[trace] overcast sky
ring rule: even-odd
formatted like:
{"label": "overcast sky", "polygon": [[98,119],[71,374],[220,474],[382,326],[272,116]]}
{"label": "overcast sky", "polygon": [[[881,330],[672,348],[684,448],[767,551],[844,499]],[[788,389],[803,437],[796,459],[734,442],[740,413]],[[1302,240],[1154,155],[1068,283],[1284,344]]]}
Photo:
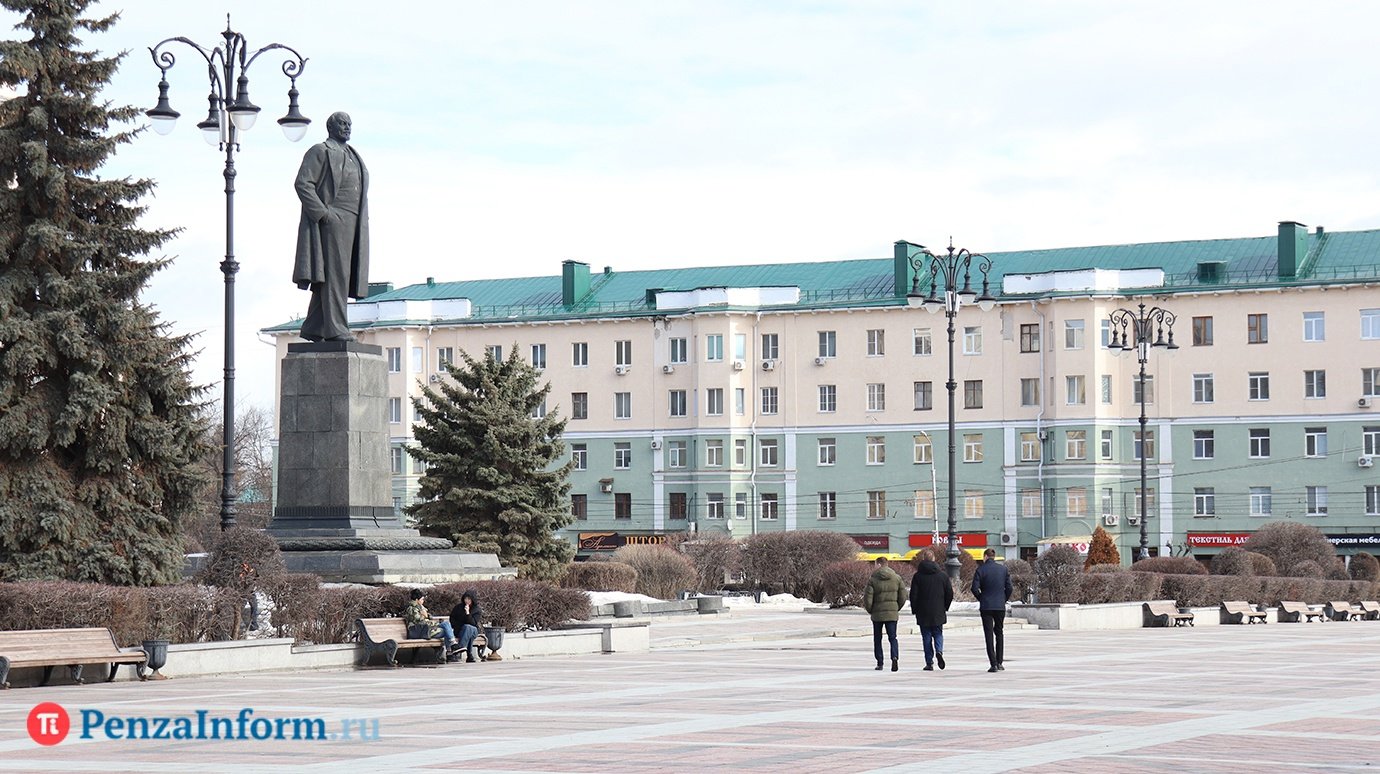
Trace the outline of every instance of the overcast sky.
{"label": "overcast sky", "polygon": [[[329,112],[347,110],[371,176],[372,280],[397,283],[553,274],[567,257],[617,269],[886,257],[897,238],[984,251],[1272,234],[1282,218],[1339,230],[1380,228],[1380,87],[1374,48],[1380,4],[1361,2],[917,2],[853,1],[398,2],[343,0],[328,4],[236,0],[232,22],[254,49],[275,41],[295,47],[311,60],[299,82],[302,110],[314,120],[306,141],[288,144],[273,121],[285,111],[287,83],[268,54],[250,69],[252,97],[264,110],[237,157],[238,354],[240,402],[272,407],[273,349],[257,340],[257,330],[304,314],[308,296],[289,282],[299,208],[291,184],[303,152],[323,137]],[[146,295],[180,331],[202,332],[196,380],[219,387],[222,358],[223,155],[204,144],[194,125],[206,112],[207,72],[188,48],[168,75],[181,122],[168,138],[148,132],[113,159],[105,174],[150,177],[159,183],[146,224],[186,229],[166,249],[176,262],[154,280]],[[106,95],[113,103],[152,107],[159,77],[146,48],[171,35],[217,44],[226,16],[206,2],[141,1],[97,4],[96,12],[123,12],[113,31],[87,40],[88,48],[129,53]],[[19,38],[13,15],[0,11],[4,37]]]}

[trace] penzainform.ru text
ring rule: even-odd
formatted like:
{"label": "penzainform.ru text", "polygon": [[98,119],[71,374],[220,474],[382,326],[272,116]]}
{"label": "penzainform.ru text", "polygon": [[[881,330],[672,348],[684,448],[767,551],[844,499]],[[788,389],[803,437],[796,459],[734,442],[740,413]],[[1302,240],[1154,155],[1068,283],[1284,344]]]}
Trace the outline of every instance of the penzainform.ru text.
{"label": "penzainform.ru text", "polygon": [[33,740],[45,745],[58,744],[70,735],[82,739],[121,740],[190,740],[367,742],[379,739],[379,718],[339,718],[330,723],[323,717],[256,717],[252,708],[243,708],[233,715],[214,714],[204,709],[181,715],[109,715],[97,709],[80,709],[77,719],[69,716],[65,709],[54,703],[46,702],[34,708],[29,717],[28,730]]}

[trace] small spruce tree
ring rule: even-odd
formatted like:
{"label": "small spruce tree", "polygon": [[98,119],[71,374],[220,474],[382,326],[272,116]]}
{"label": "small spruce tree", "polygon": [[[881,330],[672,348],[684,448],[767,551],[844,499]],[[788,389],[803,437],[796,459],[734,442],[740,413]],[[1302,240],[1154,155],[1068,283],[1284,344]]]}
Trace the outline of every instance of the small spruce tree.
{"label": "small spruce tree", "polygon": [[1087,556],[1084,565],[1084,569],[1097,565],[1121,565],[1121,558],[1114,541],[1102,526],[1098,526],[1093,533]]}
{"label": "small spruce tree", "polygon": [[413,429],[419,445],[408,451],[426,465],[417,502],[406,508],[426,533],[450,538],[462,549],[496,553],[505,564],[516,567],[525,578],[557,579],[573,556],[575,547],[554,533],[572,522],[568,498],[570,462],[560,463],[566,452],[561,436],[566,422],[553,411],[535,417],[550,392],[549,384],[539,385],[539,372],[519,358],[514,345],[507,360],[496,360],[490,351],[479,361],[462,351],[463,365],[445,366],[455,382],[443,382],[436,388],[424,385],[421,396],[412,400],[421,421]]}
{"label": "small spruce tree", "polygon": [[197,413],[202,390],[189,381],[189,338],[171,335],[154,310],[139,301],[140,290],[167,261],[144,257],[172,236],[170,231],[137,228],[144,209],[138,202],[154,188],[151,180],[99,179],[97,172],[119,145],[130,142],[139,131],[114,128],[138,118],[135,107],[112,107],[99,97],[121,59],[81,49],[80,34],[108,31],[117,17],[82,18],[91,0],[0,0],[0,5],[22,16],[17,26],[31,34],[29,40],[0,42],[0,91],[13,90],[16,96],[0,99],[0,580],[55,578],[123,584],[154,584],[177,580],[182,564],[181,520],[192,511],[204,477],[196,465],[204,450]]}

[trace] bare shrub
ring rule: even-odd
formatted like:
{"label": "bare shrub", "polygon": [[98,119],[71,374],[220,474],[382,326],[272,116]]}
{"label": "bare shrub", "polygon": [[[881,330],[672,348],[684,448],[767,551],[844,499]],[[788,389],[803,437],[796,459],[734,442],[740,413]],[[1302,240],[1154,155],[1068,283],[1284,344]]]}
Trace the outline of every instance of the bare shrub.
{"label": "bare shrub", "polygon": [[658,545],[626,545],[617,549],[613,555],[614,563],[622,563],[634,569],[636,573],[635,592],[660,599],[673,599],[682,591],[690,589],[696,585],[698,578],[694,565],[689,559],[675,550]]}
{"label": "bare shrub", "polygon": [[1227,575],[1248,577],[1254,575],[1253,563],[1247,551],[1232,545],[1213,557],[1210,568],[1213,575]]}
{"label": "bare shrub", "polygon": [[614,591],[618,592],[633,593],[637,587],[638,571],[630,565],[620,562],[606,561],[604,562],[579,562],[569,565],[560,582],[561,587],[600,592]]}
{"label": "bare shrub", "polygon": [[832,608],[838,608],[862,605],[866,587],[873,571],[873,566],[869,563],[856,560],[848,560],[828,564],[822,573],[821,588],[823,599]]}
{"label": "bare shrub", "polygon": [[1275,577],[1279,574],[1275,565],[1272,559],[1266,555],[1251,551],[1246,551],[1246,556],[1250,559],[1251,565],[1252,575],[1259,577]]}
{"label": "bare shrub", "polygon": [[230,639],[239,626],[239,596],[230,591],[187,584],[159,587],[125,587],[62,581],[27,581],[0,584],[0,617],[5,629],[110,628],[120,646],[134,646],[146,639],[167,639],[177,643]]}
{"label": "bare shrub", "polygon": [[256,591],[266,590],[276,578],[285,572],[284,560],[276,541],[263,531],[240,526],[221,532],[207,558],[206,564],[197,577],[198,582],[234,590],[246,598]]}
{"label": "bare shrub", "polygon": [[1085,567],[1085,573],[1097,574],[1120,573],[1126,572],[1126,568],[1118,564],[1098,564]]}
{"label": "bare shrub", "polygon": [[[966,551],[960,550],[958,554],[960,565],[960,585],[962,589],[969,589],[978,565],[977,561]],[[916,560],[927,558],[936,563],[942,568],[946,568],[947,558],[947,546],[935,544],[921,549]]]}
{"label": "bare shrub", "polygon": [[[1276,521],[1267,523],[1251,535],[1243,545],[1246,550],[1261,553],[1271,558],[1279,572],[1290,577],[1322,577],[1323,568],[1331,567],[1336,555],[1334,546],[1319,529],[1310,525],[1291,521]],[[1295,569],[1297,564],[1310,560],[1317,568],[1317,575],[1313,575],[1310,567],[1303,576]]]}
{"label": "bare shrub", "polygon": [[1345,581],[1351,579],[1344,562],[1340,557],[1337,557],[1330,566],[1325,568],[1324,573],[1324,577],[1329,580],[1334,580]]}
{"label": "bare shrub", "polygon": [[782,592],[816,601],[823,601],[820,588],[824,567],[834,562],[856,559],[858,547],[855,541],[843,533],[817,530],[762,533],[746,538],[742,546],[744,570],[750,583],[760,589],[772,592]]}
{"label": "bare shrub", "polygon": [[1191,557],[1163,557],[1151,557],[1137,561],[1129,567],[1132,571],[1143,572],[1156,572],[1164,574],[1207,575],[1208,571],[1201,563]]}
{"label": "bare shrub", "polygon": [[1034,569],[1028,561],[1018,559],[1008,559],[1004,562],[1013,585],[1013,599],[1018,601],[1026,599],[1030,590],[1034,587],[1035,581]]}
{"label": "bare shrub", "polygon": [[1037,584],[1039,601],[1043,603],[1074,603],[1079,601],[1083,559],[1075,549],[1066,545],[1054,545],[1036,560],[1034,570]]}
{"label": "bare shrub", "polygon": [[1350,578],[1362,581],[1375,581],[1380,578],[1380,561],[1370,553],[1364,552],[1359,552],[1351,558],[1349,569]]}
{"label": "bare shrub", "polygon": [[[569,620],[587,620],[591,614],[588,595],[579,589],[563,589],[544,581],[519,579],[481,581],[465,584],[446,584],[433,588],[428,594],[428,602],[439,589],[438,598],[450,601],[443,611],[448,611],[467,589],[474,589],[484,613],[486,625],[503,627],[508,631],[542,630],[551,629]],[[440,613],[443,609],[438,606],[436,612]]]}
{"label": "bare shrub", "polygon": [[684,539],[670,543],[691,561],[697,574],[696,591],[709,594],[722,591],[728,578],[738,573],[742,567],[742,551],[740,545],[729,535],[718,533],[705,534],[679,533],[690,534],[690,539]]}
{"label": "bare shrub", "polygon": [[1323,568],[1316,562],[1310,559],[1306,559],[1294,562],[1290,567],[1288,574],[1289,577],[1309,578],[1322,579],[1324,576]]}

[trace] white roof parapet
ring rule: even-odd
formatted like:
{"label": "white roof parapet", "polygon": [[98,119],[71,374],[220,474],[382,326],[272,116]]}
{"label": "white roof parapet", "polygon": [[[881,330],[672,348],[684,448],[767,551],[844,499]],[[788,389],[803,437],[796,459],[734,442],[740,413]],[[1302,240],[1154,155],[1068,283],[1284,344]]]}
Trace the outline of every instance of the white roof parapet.
{"label": "white roof parapet", "polygon": [[394,320],[424,320],[469,318],[472,313],[472,305],[470,299],[456,299],[418,300],[400,300],[377,302],[363,301],[350,303],[346,308],[349,323],[358,323]]}
{"label": "white roof parapet", "polygon": [[684,291],[656,291],[655,296],[655,308],[659,310],[672,309],[689,309],[713,306],[757,307],[794,304],[799,302],[801,293],[798,286],[770,286],[749,288],[707,287]]}
{"label": "white roof parapet", "polygon": [[1165,274],[1162,268],[1143,268],[1139,269],[1088,269],[1072,271],[1057,271],[1034,274],[1005,274],[1002,280],[1002,293],[1012,295],[1057,292],[1112,292],[1130,289],[1163,287]]}

